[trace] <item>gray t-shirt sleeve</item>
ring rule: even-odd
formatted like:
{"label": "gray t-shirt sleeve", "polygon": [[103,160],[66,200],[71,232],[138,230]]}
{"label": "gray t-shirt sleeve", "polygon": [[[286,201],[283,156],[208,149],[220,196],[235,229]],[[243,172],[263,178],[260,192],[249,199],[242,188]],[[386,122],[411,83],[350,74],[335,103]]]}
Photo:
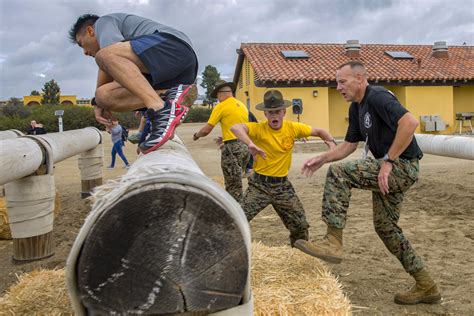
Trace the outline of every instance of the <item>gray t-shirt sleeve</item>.
{"label": "gray t-shirt sleeve", "polygon": [[104,48],[112,44],[123,41],[124,37],[120,29],[119,25],[119,21],[111,16],[103,16],[98,19],[94,25],[95,34],[99,44],[100,48]]}

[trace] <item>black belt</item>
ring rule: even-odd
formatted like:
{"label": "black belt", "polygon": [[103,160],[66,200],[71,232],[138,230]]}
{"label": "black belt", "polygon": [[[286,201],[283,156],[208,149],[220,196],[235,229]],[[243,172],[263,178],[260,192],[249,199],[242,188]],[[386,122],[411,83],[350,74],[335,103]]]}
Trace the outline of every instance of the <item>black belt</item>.
{"label": "black belt", "polygon": [[259,174],[255,172],[254,173],[254,179],[259,181],[271,183],[275,184],[276,183],[282,183],[286,181],[287,180],[287,176],[283,177],[279,177],[267,176]]}
{"label": "black belt", "polygon": [[239,141],[238,139],[233,139],[231,140],[223,141],[224,144],[228,144],[236,142],[240,142]]}

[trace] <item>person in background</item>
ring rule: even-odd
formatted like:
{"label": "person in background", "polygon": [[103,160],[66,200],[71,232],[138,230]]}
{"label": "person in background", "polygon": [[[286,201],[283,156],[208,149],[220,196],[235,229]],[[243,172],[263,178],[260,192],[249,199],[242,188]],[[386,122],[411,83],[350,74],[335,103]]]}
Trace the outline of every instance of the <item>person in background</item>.
{"label": "person in background", "polygon": [[[416,252],[398,224],[401,208],[405,193],[417,181],[419,172],[419,160],[423,155],[413,135],[419,123],[407,109],[403,107],[391,92],[380,86],[368,85],[366,69],[360,61],[350,61],[338,67],[336,73],[337,89],[346,101],[352,102],[349,109],[349,124],[345,139],[335,150],[321,154],[305,162],[302,168],[303,173],[310,176],[326,163],[343,159],[355,151],[359,142],[365,141],[364,159],[350,160],[330,165],[327,173],[322,204],[322,217],[327,226],[327,234],[322,240],[312,243],[305,240],[298,240],[294,246],[308,254],[332,263],[341,263],[343,251],[342,235],[346,222],[352,188],[372,191],[373,221],[376,232],[387,248],[400,262],[406,271],[414,278],[416,283],[409,291],[395,294],[395,303],[402,304],[435,303],[440,301],[441,295],[434,280],[432,279],[421,258]],[[369,149],[374,158],[367,156]]]}
{"label": "person in background", "polygon": [[45,134],[47,133],[45,128],[44,128],[43,124],[38,123],[34,120],[33,119],[30,123],[29,127],[27,129],[27,134],[30,135],[36,135]]}
{"label": "person in background", "polygon": [[111,163],[108,169],[114,169],[115,165],[116,155],[118,154],[124,163],[125,164],[124,168],[130,168],[130,165],[126,157],[123,152],[122,148],[124,145],[122,138],[122,127],[119,123],[117,119],[113,118],[111,122],[106,125],[106,129],[111,135],[113,145],[111,153],[112,159]]}
{"label": "person in background", "polygon": [[222,80],[217,82],[215,87],[210,96],[219,100],[219,105],[215,106],[206,125],[199,130],[198,132],[194,133],[193,140],[197,141],[199,138],[207,136],[213,129],[218,122],[221,126],[223,147],[221,153],[221,166],[224,177],[225,189],[236,201],[240,202],[243,193],[242,184],[242,176],[250,156],[247,146],[238,140],[230,129],[233,125],[248,122],[248,111],[246,106],[241,102],[232,96],[235,90],[235,86],[233,82],[227,82]]}

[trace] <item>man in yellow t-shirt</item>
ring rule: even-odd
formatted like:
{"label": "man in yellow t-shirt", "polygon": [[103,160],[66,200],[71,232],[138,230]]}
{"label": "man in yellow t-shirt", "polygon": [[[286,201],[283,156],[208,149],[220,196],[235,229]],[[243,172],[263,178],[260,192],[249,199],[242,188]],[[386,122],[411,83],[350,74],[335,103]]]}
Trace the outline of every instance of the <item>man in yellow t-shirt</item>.
{"label": "man in yellow t-shirt", "polygon": [[335,141],[327,131],[304,124],[285,120],[286,108],[292,104],[283,98],[282,94],[276,90],[270,90],[265,93],[263,103],[257,105],[255,109],[264,111],[267,121],[256,123],[250,123],[234,125],[231,130],[241,142],[247,144],[251,153],[255,159],[254,166],[254,175],[249,178],[249,186],[243,197],[241,205],[249,222],[270,203],[283,222],[285,226],[290,232],[290,242],[292,246],[296,240],[301,239],[308,240],[308,224],[303,207],[291,183],[287,177],[291,164],[293,146],[296,139],[312,136],[317,136],[323,139],[330,149],[336,147]]}
{"label": "man in yellow t-shirt", "polygon": [[229,129],[236,124],[247,123],[249,115],[247,108],[243,103],[233,97],[233,91],[235,91],[235,86],[233,82],[218,81],[210,96],[218,99],[219,103],[213,110],[206,125],[193,135],[195,141],[202,137],[207,136],[213,129],[217,123],[220,123],[222,131],[222,137],[224,145],[221,152],[221,166],[224,177],[225,189],[236,201],[240,202],[243,193],[242,186],[242,176],[250,156],[247,145],[241,143]]}

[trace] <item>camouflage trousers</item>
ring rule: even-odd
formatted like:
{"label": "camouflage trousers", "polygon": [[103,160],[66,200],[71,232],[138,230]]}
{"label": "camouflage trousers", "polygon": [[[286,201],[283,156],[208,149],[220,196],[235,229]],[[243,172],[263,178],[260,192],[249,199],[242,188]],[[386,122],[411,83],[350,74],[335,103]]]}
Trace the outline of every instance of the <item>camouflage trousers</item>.
{"label": "camouflage trousers", "polygon": [[411,274],[423,269],[423,261],[415,252],[402,230],[397,224],[399,220],[401,206],[405,192],[418,180],[419,164],[418,159],[410,160],[398,159],[393,165],[392,171],[389,177],[389,193],[385,195],[380,194],[378,183],[378,174],[383,161],[370,158],[332,164],[327,173],[323,197],[322,218],[327,225],[339,228],[344,228],[351,195],[351,189],[355,188],[372,191],[373,209],[373,221],[376,232],[387,248],[401,263],[406,271]]}
{"label": "camouflage trousers", "polygon": [[308,224],[303,206],[296,193],[290,181],[287,179],[280,183],[273,183],[265,182],[257,178],[255,174],[249,178],[249,186],[245,193],[241,204],[248,221],[250,222],[257,214],[267,206],[271,204],[285,226],[290,232],[289,238],[292,247],[296,240],[301,239],[308,240],[309,233],[308,232],[309,224]]}
{"label": "camouflage trousers", "polygon": [[225,185],[225,189],[236,201],[240,203],[243,194],[242,183],[242,175],[249,160],[250,154],[247,145],[238,141],[225,143],[221,153],[221,166],[224,178]]}

